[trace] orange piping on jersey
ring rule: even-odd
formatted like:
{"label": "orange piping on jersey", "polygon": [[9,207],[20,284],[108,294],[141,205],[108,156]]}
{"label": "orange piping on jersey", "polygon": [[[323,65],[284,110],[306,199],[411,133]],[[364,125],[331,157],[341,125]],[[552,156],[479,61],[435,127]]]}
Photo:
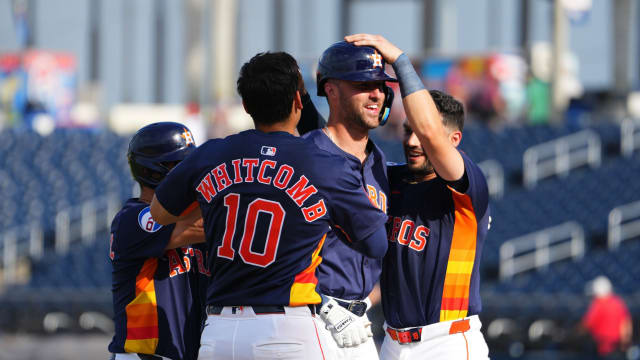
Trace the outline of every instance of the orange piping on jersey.
{"label": "orange piping on jersey", "polygon": [[145,261],[136,279],[135,298],[126,306],[127,328],[127,336],[125,342],[124,348],[126,352],[151,354],[155,353],[158,343],[158,316],[154,280],[153,280],[158,264],[157,258],[150,258]]}
{"label": "orange piping on jersey", "polygon": [[321,302],[320,295],[316,292],[316,288],[318,281],[315,275],[316,268],[318,267],[322,260],[322,258],[319,254],[327,235],[325,234],[319,242],[317,247],[312,254],[311,259],[311,265],[295,276],[290,292],[290,302],[289,306],[301,306],[309,304],[317,304]]}
{"label": "orange piping on jersey", "polygon": [[197,203],[199,202],[195,201],[189,205],[179,216],[183,216],[188,214],[192,212],[195,208],[197,208],[199,204]]}
{"label": "orange piping on jersey", "polygon": [[344,236],[345,236],[347,241],[351,243],[353,242],[349,236],[339,225],[333,224],[332,223],[332,227],[333,227],[341,231]]}
{"label": "orange piping on jersey", "polygon": [[477,236],[477,220],[473,208],[470,196],[459,193],[450,188],[454,204],[455,216],[453,233],[450,253],[448,259],[441,304],[440,321],[445,321],[454,320],[466,317],[468,312],[468,308],[471,276],[475,260]]}

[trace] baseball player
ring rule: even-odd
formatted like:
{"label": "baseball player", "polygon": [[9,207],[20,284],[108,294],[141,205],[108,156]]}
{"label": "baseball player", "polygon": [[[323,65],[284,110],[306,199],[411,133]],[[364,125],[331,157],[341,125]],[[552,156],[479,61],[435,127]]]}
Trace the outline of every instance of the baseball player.
{"label": "baseball player", "polygon": [[129,199],[112,221],[109,257],[112,263],[112,283],[115,329],[115,334],[108,348],[113,355],[111,359],[196,359],[198,353],[200,334],[204,317],[202,300],[204,293],[200,293],[209,274],[205,267],[206,252],[198,245],[190,246],[186,244],[204,242],[204,232],[201,223],[188,218],[174,225],[163,226],[154,221],[148,210],[156,187],[173,166],[182,160],[196,148],[190,131],[183,125],[171,122],[161,122],[142,127],[131,139],[127,153],[132,175],[141,187],[140,197]]}
{"label": "baseball player", "polygon": [[[385,61],[375,49],[370,47],[357,47],[344,41],[332,45],[324,51],[319,61],[317,80],[317,95],[327,97],[330,113],[326,127],[317,128],[324,125],[324,120],[318,115],[308,95],[304,97],[307,110],[303,111],[305,119],[297,129],[302,133],[316,127],[303,136],[312,139],[320,148],[347,160],[354,175],[360,179],[361,185],[373,204],[386,213],[387,209],[388,186],[384,153],[368,138],[368,131],[386,123],[394,93],[384,82],[397,80],[384,72]],[[366,312],[371,306],[368,296],[379,279],[382,261],[372,258],[354,248],[339,229],[334,228],[328,235],[322,254],[323,260],[318,270],[319,288],[322,293],[335,299],[338,303],[358,316],[359,323],[372,335]],[[366,359],[377,358],[377,350],[373,340],[370,336],[365,343],[351,349],[332,342],[330,350],[334,357],[344,359]]]}
{"label": "baseball player", "polygon": [[[207,293],[207,321],[202,335],[199,359],[260,359],[283,358],[307,360],[329,358],[325,349],[327,341],[317,331],[326,324],[331,328],[333,339],[344,345],[358,344],[369,337],[355,315],[317,292],[316,270],[322,259],[320,253],[325,245],[329,226],[342,229],[354,247],[380,261],[386,251],[386,214],[373,206],[362,190],[360,181],[344,158],[319,149],[313,142],[293,135],[300,116],[302,105],[299,89],[301,78],[296,61],[288,53],[260,53],[243,65],[237,84],[246,111],[251,115],[256,128],[223,139],[209,140],[170,173],[157,190],[150,210],[161,225],[178,220],[180,214],[194,202],[198,203],[202,213],[210,256],[208,267],[213,275]],[[316,311],[325,323],[317,322]]]}
{"label": "baseball player", "polygon": [[407,164],[389,167],[390,199],[389,250],[384,260],[381,282],[382,303],[386,322],[386,333],[381,352],[381,359],[488,359],[488,348],[480,331],[481,325],[477,315],[481,309],[479,290],[479,262],[489,222],[488,191],[486,181],[480,169],[463,153],[455,148],[461,141],[464,116],[463,106],[450,96],[438,91],[427,92],[408,58],[403,52],[381,36],[357,34],[345,38],[357,46],[374,46],[393,67],[398,78],[404,106],[408,119],[403,143]]}

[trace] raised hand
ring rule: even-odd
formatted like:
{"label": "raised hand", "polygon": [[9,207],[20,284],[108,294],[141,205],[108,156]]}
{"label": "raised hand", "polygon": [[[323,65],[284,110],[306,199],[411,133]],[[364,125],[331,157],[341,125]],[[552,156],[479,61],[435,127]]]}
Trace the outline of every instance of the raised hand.
{"label": "raised hand", "polygon": [[386,62],[392,65],[403,52],[399,48],[380,35],[376,35],[360,33],[351,35],[345,36],[344,40],[357,46],[370,46],[376,48],[380,53]]}

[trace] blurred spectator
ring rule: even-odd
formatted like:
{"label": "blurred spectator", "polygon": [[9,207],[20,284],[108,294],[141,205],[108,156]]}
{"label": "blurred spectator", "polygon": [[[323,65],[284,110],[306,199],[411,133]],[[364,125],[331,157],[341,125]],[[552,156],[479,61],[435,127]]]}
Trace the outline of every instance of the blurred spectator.
{"label": "blurred spectator", "polygon": [[583,329],[589,332],[596,344],[598,353],[603,359],[624,359],[623,352],[629,347],[632,336],[632,324],[630,315],[627,306],[621,298],[613,293],[612,285],[608,278],[604,276],[598,276],[592,282],[590,292],[593,294],[594,298],[582,320],[581,325]]}
{"label": "blurred spectator", "polygon": [[530,124],[542,124],[548,122],[550,115],[550,88],[548,83],[543,81],[532,75],[531,74],[526,86],[526,93],[528,106],[527,109],[527,117]]}

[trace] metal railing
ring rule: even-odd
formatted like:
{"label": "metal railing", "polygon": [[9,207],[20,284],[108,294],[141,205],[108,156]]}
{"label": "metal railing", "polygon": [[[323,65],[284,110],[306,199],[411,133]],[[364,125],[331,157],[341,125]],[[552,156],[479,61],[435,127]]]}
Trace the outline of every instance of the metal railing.
{"label": "metal railing", "polygon": [[40,224],[36,223],[30,223],[32,224],[15,227],[6,231],[0,235],[0,245],[2,249],[2,260],[0,270],[2,270],[2,276],[5,283],[15,283],[18,279],[18,271],[19,257],[28,255],[36,259],[42,257],[44,248],[43,244],[44,240],[44,233]]}
{"label": "metal railing", "polygon": [[[72,243],[79,241],[86,243],[91,243],[95,241],[98,232],[108,228],[120,205],[120,199],[114,194],[110,194],[90,200],[80,205],[68,208],[59,212],[55,215],[54,242],[55,253],[66,253]],[[38,222],[9,229],[0,234],[1,265],[2,276],[5,284],[14,283],[18,280],[18,266],[20,258],[28,256],[35,259],[42,257],[46,251],[44,241],[44,231]]]}
{"label": "metal railing", "polygon": [[616,249],[622,241],[640,237],[640,201],[636,201],[615,208],[610,211],[608,217],[608,247],[611,249]]}
{"label": "metal railing", "polygon": [[626,119],[621,124],[620,129],[621,147],[620,149],[622,156],[630,157],[634,151],[640,148],[640,120]]}
{"label": "metal railing", "polygon": [[485,175],[487,182],[489,193],[490,196],[498,199],[502,197],[504,193],[504,185],[505,181],[504,176],[504,171],[502,165],[498,161],[491,159],[480,162],[477,164]]}
{"label": "metal railing", "polygon": [[500,246],[500,266],[499,271],[501,279],[507,279],[516,274],[533,269],[545,267],[549,264],[567,258],[579,258],[584,255],[585,241],[584,231],[582,226],[576,222],[570,221],[557,226],[552,227],[518,237],[507,241]]}
{"label": "metal railing", "polygon": [[571,169],[587,164],[593,167],[599,166],[601,161],[601,141],[599,135],[591,130],[584,130],[573,134],[533,146],[527,149],[523,156],[523,177],[524,185],[529,188],[533,187],[540,179],[555,175],[566,176]]}

